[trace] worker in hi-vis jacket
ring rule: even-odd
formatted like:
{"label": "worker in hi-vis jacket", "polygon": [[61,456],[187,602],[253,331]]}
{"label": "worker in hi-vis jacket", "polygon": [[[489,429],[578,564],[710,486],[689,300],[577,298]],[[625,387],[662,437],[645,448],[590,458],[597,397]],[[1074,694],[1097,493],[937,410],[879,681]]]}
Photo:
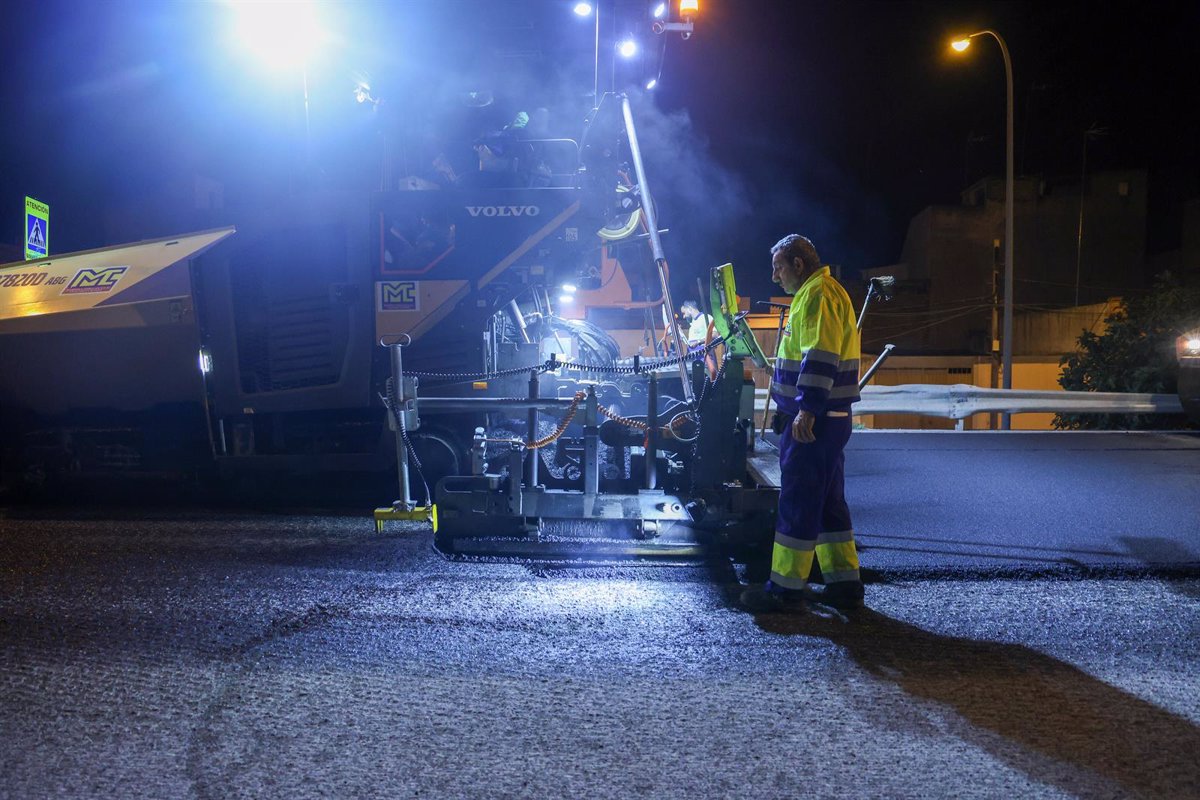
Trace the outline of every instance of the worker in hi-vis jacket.
{"label": "worker in hi-vis jacket", "polygon": [[860,341],[854,309],[846,291],[822,264],[813,243],[805,237],[791,233],[772,247],[772,280],[794,297],[778,349],[770,392],[777,406],[774,428],[779,435],[781,486],[769,581],[742,593],[742,604],[753,611],[803,611],[813,559],[817,558],[825,586],[817,601],[842,609],[861,608],[864,594],[850,513],[844,495],[844,450],[852,431],[851,405],[858,400]]}

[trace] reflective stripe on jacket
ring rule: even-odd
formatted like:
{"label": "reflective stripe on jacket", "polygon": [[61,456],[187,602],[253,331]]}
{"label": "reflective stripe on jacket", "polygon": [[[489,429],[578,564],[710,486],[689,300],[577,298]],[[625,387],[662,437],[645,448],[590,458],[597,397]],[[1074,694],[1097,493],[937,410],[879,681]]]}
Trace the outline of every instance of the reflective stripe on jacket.
{"label": "reflective stripe on jacket", "polygon": [[775,364],[771,392],[780,413],[794,415],[803,409],[817,415],[832,410],[849,410],[851,404],[859,400],[858,384],[860,352],[860,340],[853,306],[846,291],[831,275],[828,267],[822,267],[805,281],[793,298],[787,324],[784,328]]}

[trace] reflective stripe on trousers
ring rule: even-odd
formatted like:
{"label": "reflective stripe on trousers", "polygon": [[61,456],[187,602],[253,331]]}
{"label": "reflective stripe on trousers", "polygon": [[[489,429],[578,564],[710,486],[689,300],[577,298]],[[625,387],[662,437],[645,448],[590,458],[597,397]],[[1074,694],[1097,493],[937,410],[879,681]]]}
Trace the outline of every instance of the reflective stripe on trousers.
{"label": "reflective stripe on trousers", "polygon": [[805,587],[815,554],[826,583],[860,580],[859,565],[850,513],[844,497],[844,449],[852,430],[852,417],[831,417],[822,415],[816,418],[814,426],[815,443],[802,444],[792,440],[790,424],[786,427],[780,440],[781,486],[772,561],[771,582],[783,588],[801,589]]}

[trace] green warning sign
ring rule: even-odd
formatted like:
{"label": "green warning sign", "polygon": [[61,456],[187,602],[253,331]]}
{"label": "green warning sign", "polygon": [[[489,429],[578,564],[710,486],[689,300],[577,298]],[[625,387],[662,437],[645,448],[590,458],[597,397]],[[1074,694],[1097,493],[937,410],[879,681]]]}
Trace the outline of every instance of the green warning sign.
{"label": "green warning sign", "polygon": [[25,201],[25,260],[31,260],[43,258],[48,255],[48,243],[49,209],[48,205],[26,196]]}

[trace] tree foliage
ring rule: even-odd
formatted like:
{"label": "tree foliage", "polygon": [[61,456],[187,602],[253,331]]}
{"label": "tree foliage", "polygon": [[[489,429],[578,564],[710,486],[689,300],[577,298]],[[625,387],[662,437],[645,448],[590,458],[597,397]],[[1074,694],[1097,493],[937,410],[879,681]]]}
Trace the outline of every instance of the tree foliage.
{"label": "tree foliage", "polygon": [[[1063,370],[1059,381],[1064,390],[1171,394],[1177,391],[1178,363],[1174,344],[1179,335],[1200,325],[1200,280],[1166,272],[1156,277],[1150,290],[1145,294],[1128,300],[1104,320],[1106,328],[1101,335],[1087,330],[1079,336],[1077,352],[1060,360]],[[1055,428],[1106,430],[1168,429],[1189,427],[1184,415],[1087,414],[1083,415],[1059,414],[1054,419]]]}

